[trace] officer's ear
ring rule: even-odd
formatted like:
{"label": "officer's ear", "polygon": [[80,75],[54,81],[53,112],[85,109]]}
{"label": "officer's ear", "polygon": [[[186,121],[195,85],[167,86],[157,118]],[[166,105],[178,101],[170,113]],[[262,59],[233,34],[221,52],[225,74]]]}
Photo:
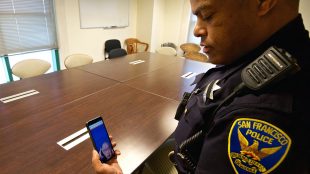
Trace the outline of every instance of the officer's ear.
{"label": "officer's ear", "polygon": [[263,16],[270,12],[278,2],[278,0],[255,0],[257,1],[258,9],[258,16]]}

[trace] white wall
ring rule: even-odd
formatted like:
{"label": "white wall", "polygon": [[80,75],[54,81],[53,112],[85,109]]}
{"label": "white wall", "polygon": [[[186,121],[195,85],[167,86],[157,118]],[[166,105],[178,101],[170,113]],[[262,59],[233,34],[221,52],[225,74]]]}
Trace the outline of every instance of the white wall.
{"label": "white wall", "polygon": [[55,5],[56,19],[58,38],[61,68],[64,68],[63,62],[66,56],[76,53],[82,53],[91,55],[94,59],[94,61],[99,61],[104,59],[103,50],[105,40],[112,39],[118,39],[122,42],[127,38],[133,37],[150,44],[150,51],[153,52],[164,42],[173,42],[178,46],[186,41],[189,24],[190,9],[189,0],[130,0],[129,21],[129,27],[116,29],[103,29],[99,28],[91,29],[80,29],[79,10],[79,4],[78,0],[55,0]]}
{"label": "white wall", "polygon": [[150,51],[153,52],[155,52],[156,48],[160,46],[162,40],[163,34],[163,32],[167,32],[164,29],[165,19],[166,15],[165,14],[165,0],[155,0],[154,3],[153,16],[152,21],[152,31]]}
{"label": "white wall", "polygon": [[164,30],[162,40],[163,44],[165,42],[172,42],[179,46],[181,44],[187,42],[187,38],[189,26],[190,13],[191,13],[189,0],[167,0],[165,4],[165,15]]}
{"label": "white wall", "polygon": [[137,26],[136,31],[137,31],[136,35],[139,40],[143,42],[150,43],[151,43],[152,29],[152,25],[153,21],[152,20],[153,16],[154,0],[137,0]]}
{"label": "white wall", "polygon": [[193,35],[193,32],[189,33],[190,21],[191,13],[192,15],[190,3],[188,0],[183,0],[183,7],[181,16],[182,16],[180,28],[180,31],[178,39],[179,39],[177,43],[180,45],[187,42],[188,37],[188,33],[189,34]]}
{"label": "white wall", "polygon": [[[300,0],[300,6],[299,8],[300,12],[302,15],[306,29],[309,31],[310,31],[310,0]],[[310,33],[309,34],[310,36]]]}
{"label": "white wall", "polygon": [[[183,43],[186,42],[188,33],[190,12],[190,7],[189,0],[138,0],[138,9],[137,32],[137,36],[141,41],[147,41],[150,45],[150,51],[153,52],[163,43],[168,42],[173,42],[178,46]],[[140,14],[144,16],[142,18]]]}
{"label": "white wall", "polygon": [[125,28],[111,29],[104,29],[100,28],[90,29],[80,29],[79,8],[79,4],[78,0],[55,0],[55,5],[56,19],[58,38],[61,67],[63,69],[64,67],[63,62],[66,56],[76,53],[82,53],[87,54],[93,57],[95,61],[99,61],[104,59],[103,50],[104,46],[104,42],[109,39],[119,39],[122,43],[127,38],[132,37],[136,37],[137,15],[137,0],[130,0],[129,19],[129,26]]}

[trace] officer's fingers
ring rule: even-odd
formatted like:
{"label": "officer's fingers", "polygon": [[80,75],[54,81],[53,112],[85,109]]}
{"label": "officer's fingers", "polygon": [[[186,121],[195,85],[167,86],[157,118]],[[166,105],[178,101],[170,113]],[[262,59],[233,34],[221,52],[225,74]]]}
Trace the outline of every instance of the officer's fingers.
{"label": "officer's fingers", "polygon": [[121,152],[119,150],[115,150],[115,154],[117,155],[121,155]]}
{"label": "officer's fingers", "polygon": [[93,167],[96,171],[100,169],[102,163],[101,163],[99,155],[97,152],[98,151],[93,150],[92,155],[92,165]]}
{"label": "officer's fingers", "polygon": [[112,142],[113,149],[116,145],[116,142]]}
{"label": "officer's fingers", "polygon": [[111,135],[109,135],[110,141],[114,140],[113,139],[113,136]]}
{"label": "officer's fingers", "polygon": [[[103,163],[101,163],[99,155],[97,152],[98,151],[93,150],[92,161],[92,165],[97,174],[115,174],[116,172],[116,170],[111,164],[117,162],[116,159],[113,159],[107,163],[111,163],[110,164],[110,165]],[[118,151],[117,153],[119,153]]]}

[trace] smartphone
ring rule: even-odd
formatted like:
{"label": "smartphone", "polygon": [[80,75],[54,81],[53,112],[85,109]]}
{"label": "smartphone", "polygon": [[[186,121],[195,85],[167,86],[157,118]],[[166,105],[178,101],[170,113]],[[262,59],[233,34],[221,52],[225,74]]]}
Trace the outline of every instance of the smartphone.
{"label": "smartphone", "polygon": [[107,130],[102,118],[101,117],[97,117],[87,122],[86,125],[88,132],[92,141],[94,147],[97,151],[99,153],[100,159],[102,163],[105,163],[111,159],[115,156],[115,153],[110,140]]}

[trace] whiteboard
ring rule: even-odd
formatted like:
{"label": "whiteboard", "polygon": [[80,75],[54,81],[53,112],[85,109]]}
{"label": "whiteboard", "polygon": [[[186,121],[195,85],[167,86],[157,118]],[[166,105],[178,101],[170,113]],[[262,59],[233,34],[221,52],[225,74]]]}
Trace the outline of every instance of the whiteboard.
{"label": "whiteboard", "polygon": [[79,0],[80,14],[80,27],[83,28],[108,28],[127,27],[129,22],[129,0]]}

